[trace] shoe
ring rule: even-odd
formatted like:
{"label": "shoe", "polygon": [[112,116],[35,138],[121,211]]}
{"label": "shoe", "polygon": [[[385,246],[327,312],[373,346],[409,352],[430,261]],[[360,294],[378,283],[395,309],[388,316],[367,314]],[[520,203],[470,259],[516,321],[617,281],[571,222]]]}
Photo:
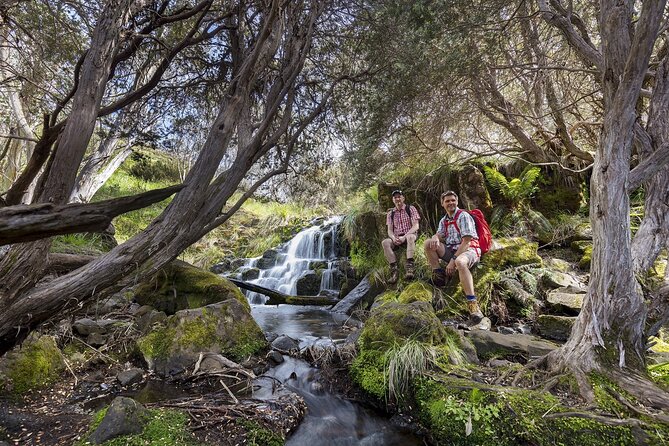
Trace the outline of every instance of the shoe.
{"label": "shoe", "polygon": [[389,278],[387,282],[390,284],[396,284],[399,279],[399,270],[396,266],[395,268],[391,268],[391,273]]}
{"label": "shoe", "polygon": [[479,307],[477,300],[471,300],[467,301],[467,305],[470,315],[470,323],[474,325],[480,323],[484,316]]}
{"label": "shoe", "polygon": [[433,270],[432,274],[432,278],[431,280],[433,285],[437,287],[441,287],[445,286],[446,282],[446,275],[444,270],[440,268],[441,269],[437,269]]}
{"label": "shoe", "polygon": [[413,262],[407,262],[406,266],[405,267],[405,274],[404,279],[406,280],[410,280],[414,279],[415,270],[415,266]]}

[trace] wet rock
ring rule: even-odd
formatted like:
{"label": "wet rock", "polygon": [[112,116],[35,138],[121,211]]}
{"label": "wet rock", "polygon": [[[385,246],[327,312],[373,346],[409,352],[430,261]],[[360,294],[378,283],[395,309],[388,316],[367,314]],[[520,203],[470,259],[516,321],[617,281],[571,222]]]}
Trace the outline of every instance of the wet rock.
{"label": "wet rock", "polygon": [[284,362],[284,358],[282,354],[275,350],[273,350],[268,353],[267,358],[267,359],[271,361],[275,364],[280,364]]}
{"label": "wet rock", "polygon": [[285,335],[281,335],[275,339],[271,344],[272,347],[282,353],[287,354],[292,351],[299,350],[299,341],[289,336]]}
{"label": "wet rock", "polygon": [[238,271],[241,275],[241,279],[245,281],[254,280],[258,278],[260,274],[260,270],[259,268],[251,267],[241,267]]}
{"label": "wet rock", "polygon": [[119,373],[116,378],[122,386],[130,385],[142,381],[143,377],[143,370],[136,368],[132,368]]}
{"label": "wet rock", "polygon": [[313,394],[317,395],[321,395],[325,393],[323,385],[319,382],[315,381],[310,384],[310,392]]}
{"label": "wet rock", "polygon": [[266,332],[265,335],[266,340],[270,343],[274,341],[279,335],[277,333],[271,332]]}
{"label": "wet rock", "polygon": [[302,296],[313,296],[318,294],[320,290],[321,279],[321,275],[318,273],[312,271],[310,272],[305,272],[301,277],[297,279],[296,284],[296,291],[297,295]]}
{"label": "wet rock", "polygon": [[375,297],[381,292],[382,288],[370,279],[370,275],[367,275],[357,286],[332,308],[332,312],[337,313],[341,313],[349,315],[357,308],[367,309],[373,302]]}
{"label": "wet rock", "polygon": [[274,267],[276,264],[277,257],[279,253],[276,249],[269,249],[263,253],[262,257],[257,261],[255,266],[261,269],[268,269]]}
{"label": "wet rock", "polygon": [[349,334],[346,339],[345,342],[347,344],[353,344],[357,343],[361,333],[361,330],[357,330],[354,332]]}
{"label": "wet rock", "polygon": [[513,323],[513,328],[519,333],[528,335],[532,333],[532,327],[526,324],[516,323],[514,325]]}
{"label": "wet rock", "polygon": [[557,345],[534,336],[518,334],[510,335],[503,335],[492,331],[476,330],[465,332],[475,346],[479,357],[485,357],[505,355],[514,356],[521,355],[527,358],[531,358],[544,355],[552,351],[558,347]]}
{"label": "wet rock", "polygon": [[318,261],[313,261],[309,262],[308,269],[313,270],[319,270],[327,269],[328,267],[328,262],[326,261],[316,260]]}
{"label": "wet rock", "polygon": [[484,317],[478,324],[472,325],[467,328],[470,330],[490,330],[492,324],[490,319],[486,317]]}
{"label": "wet rock", "polygon": [[563,311],[569,314],[577,315],[582,307],[584,298],[585,298],[586,294],[581,292],[581,288],[569,287],[562,287],[549,292],[546,299],[549,304],[555,309],[559,311]]}
{"label": "wet rock", "polygon": [[498,328],[497,326],[497,332],[507,335],[516,333],[516,330],[510,327],[499,326]]}
{"label": "wet rock", "polygon": [[130,398],[122,397],[118,397],[114,399],[97,429],[90,435],[89,441],[95,444],[100,444],[111,439],[124,435],[141,433],[144,427],[144,420],[147,414],[147,410],[140,404]]}
{"label": "wet rock", "polygon": [[548,315],[540,315],[537,319],[536,323],[537,329],[540,335],[545,338],[560,341],[566,341],[570,334],[574,323],[577,317],[572,317]]}

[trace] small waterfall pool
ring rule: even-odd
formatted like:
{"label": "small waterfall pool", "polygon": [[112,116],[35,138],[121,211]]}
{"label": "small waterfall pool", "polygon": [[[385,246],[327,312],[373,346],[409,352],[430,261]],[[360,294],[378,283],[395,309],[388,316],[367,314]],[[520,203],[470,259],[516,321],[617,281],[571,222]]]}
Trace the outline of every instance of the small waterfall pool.
{"label": "small waterfall pool", "polygon": [[[304,398],[308,408],[307,416],[285,444],[293,446],[351,446],[356,445],[379,446],[415,446],[424,444],[422,439],[392,424],[387,417],[324,390],[318,382],[319,371],[304,361],[284,355],[284,362],[267,372],[265,377],[258,380],[261,389],[254,391],[254,398],[273,398],[275,379]],[[265,256],[248,260],[244,268],[259,268],[257,278],[247,281],[292,295],[301,294],[299,281],[318,270],[320,276],[317,294],[338,293],[341,277],[340,264],[341,260],[337,242],[337,233],[341,218],[332,218],[319,225],[315,225],[300,232],[289,242],[276,250],[276,258]],[[265,306],[266,297],[247,291],[247,297],[251,303],[253,316],[265,333],[284,334],[299,340],[301,349],[311,345],[331,346],[343,343],[349,334],[327,309],[320,307],[287,305]]]}

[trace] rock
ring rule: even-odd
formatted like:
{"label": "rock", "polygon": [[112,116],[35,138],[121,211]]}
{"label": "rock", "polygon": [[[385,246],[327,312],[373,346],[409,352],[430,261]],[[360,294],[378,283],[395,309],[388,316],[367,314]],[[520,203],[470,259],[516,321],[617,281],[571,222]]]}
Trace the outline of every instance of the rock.
{"label": "rock", "polygon": [[575,321],[577,317],[572,317],[548,315],[540,315],[537,319],[536,323],[537,329],[540,335],[545,338],[564,342],[568,339]]}
{"label": "rock", "polygon": [[118,397],[113,400],[100,424],[94,432],[89,436],[89,441],[95,444],[100,444],[111,439],[124,435],[137,434],[143,431],[147,410],[140,404],[130,398],[122,397]]}
{"label": "rock", "polygon": [[561,287],[549,292],[546,299],[549,304],[558,311],[563,311],[567,313],[577,315],[582,307],[584,298],[585,298],[586,294],[582,292],[580,288],[568,286],[569,287]]}
{"label": "rock", "polygon": [[93,333],[100,333],[105,334],[114,324],[118,322],[117,320],[105,319],[96,321],[88,318],[84,318],[78,320],[74,322],[73,327],[73,331],[82,336],[87,336]]}
{"label": "rock", "polygon": [[492,359],[487,362],[487,366],[496,368],[503,367],[508,367],[517,363],[512,362],[507,360],[493,359]]}
{"label": "rock", "polygon": [[271,343],[271,347],[275,349],[284,354],[288,354],[292,351],[299,350],[299,341],[289,336],[285,335],[280,335]]}
{"label": "rock", "polygon": [[565,273],[571,270],[571,264],[563,259],[555,258],[549,258],[543,261],[547,268],[561,272]]}
{"label": "rock", "polygon": [[275,350],[273,350],[268,353],[267,358],[269,360],[276,364],[280,364],[284,362],[284,358],[282,354]]}
{"label": "rock", "polygon": [[266,332],[265,335],[266,340],[270,343],[274,341],[279,335],[277,333],[271,332]]}
{"label": "rock", "polygon": [[135,325],[140,332],[144,334],[148,332],[153,326],[153,325],[163,323],[167,318],[167,314],[162,311],[157,311],[151,308],[150,313],[147,313],[140,317],[135,321]]}
{"label": "rock", "polygon": [[516,323],[514,325],[513,323],[513,327],[518,333],[525,334],[531,334],[533,328],[526,324]]}
{"label": "rock", "polygon": [[499,326],[498,328],[497,326],[497,332],[507,335],[516,333],[516,330],[510,327]]}
{"label": "rock", "polygon": [[478,323],[479,324],[472,325],[467,328],[470,330],[490,330],[491,326],[491,322],[489,318],[485,317]]}
{"label": "rock", "polygon": [[570,274],[557,271],[545,270],[544,274],[541,277],[540,282],[543,289],[548,290],[558,288],[571,286],[572,287],[584,291],[584,288],[577,278],[576,278]]}
{"label": "rock", "polygon": [[333,307],[331,311],[337,313],[341,313],[351,315],[356,308],[367,309],[372,303],[382,289],[376,282],[370,279],[369,273],[358,285]]}
{"label": "rock", "polygon": [[268,269],[274,267],[276,264],[278,253],[277,249],[270,249],[265,251],[260,259],[257,260],[255,266],[261,269]]}
{"label": "rock", "polygon": [[309,271],[304,273],[301,277],[297,279],[296,284],[296,292],[298,296],[314,296],[318,294],[320,290],[321,278],[321,274],[311,271]]}
{"label": "rock", "polygon": [[326,261],[318,260],[316,261],[310,261],[308,267],[309,270],[320,270],[327,269],[328,267],[328,262]]}
{"label": "rock", "polygon": [[141,305],[133,314],[134,318],[139,318],[149,313],[155,309],[152,306],[148,305]]}
{"label": "rock", "polygon": [[241,280],[247,281],[254,280],[258,278],[260,274],[260,270],[259,268],[251,267],[241,267],[238,271],[241,275]]}
{"label": "rock", "polygon": [[225,301],[196,309],[182,310],[167,319],[164,326],[154,328],[137,342],[147,364],[161,376],[169,376],[192,370],[201,352],[220,353],[234,360],[241,360],[267,347],[267,342],[263,333],[251,315],[249,308],[236,299],[232,298]]}
{"label": "rock", "polygon": [[141,305],[149,305],[158,311],[163,311],[169,315],[188,308],[199,308],[213,303],[220,302],[233,298],[249,308],[249,304],[239,288],[224,278],[181,261],[175,261],[162,269],[152,277],[135,288],[135,301]]}
{"label": "rock", "polygon": [[143,377],[143,370],[136,368],[132,368],[119,373],[116,378],[122,386],[130,385],[142,381]]}
{"label": "rock", "polygon": [[362,331],[363,330],[357,330],[354,332],[350,333],[347,337],[345,341],[346,344],[355,344],[357,343],[359,338]]}
{"label": "rock", "polygon": [[3,386],[0,378],[0,391],[5,387],[17,396],[33,390],[43,389],[54,383],[65,369],[65,363],[62,353],[58,348],[55,339],[50,336],[40,336],[32,333],[20,346],[10,351],[0,358],[0,377],[4,375],[8,381]]}
{"label": "rock", "polygon": [[95,332],[90,334],[89,334],[87,338],[86,339],[86,343],[93,347],[98,347],[102,346],[106,344],[107,340],[106,336],[101,333]]}
{"label": "rock", "polygon": [[542,356],[552,351],[558,347],[557,345],[534,336],[521,334],[507,335],[489,331],[479,330],[466,331],[466,335],[474,342],[479,358],[521,355],[529,359],[535,357]]}

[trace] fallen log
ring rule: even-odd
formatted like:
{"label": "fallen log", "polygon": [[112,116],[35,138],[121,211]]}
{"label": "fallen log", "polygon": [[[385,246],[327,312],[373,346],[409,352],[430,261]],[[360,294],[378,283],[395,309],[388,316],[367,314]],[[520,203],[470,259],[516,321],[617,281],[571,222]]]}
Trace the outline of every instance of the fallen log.
{"label": "fallen log", "polygon": [[32,241],[57,235],[85,232],[102,232],[108,227],[114,217],[127,212],[143,208],[167,198],[182,189],[185,185],[177,185],[155,190],[132,196],[124,197],[92,203],[55,205],[51,203],[43,203],[27,205],[17,205],[0,208],[0,246],[9,244]]}
{"label": "fallen log", "polygon": [[333,305],[338,302],[338,299],[325,296],[294,296],[285,294],[278,291],[235,279],[227,279],[240,288],[259,293],[268,296],[270,299],[264,304],[269,305],[289,304],[294,305],[321,305],[325,306],[329,305]]}

